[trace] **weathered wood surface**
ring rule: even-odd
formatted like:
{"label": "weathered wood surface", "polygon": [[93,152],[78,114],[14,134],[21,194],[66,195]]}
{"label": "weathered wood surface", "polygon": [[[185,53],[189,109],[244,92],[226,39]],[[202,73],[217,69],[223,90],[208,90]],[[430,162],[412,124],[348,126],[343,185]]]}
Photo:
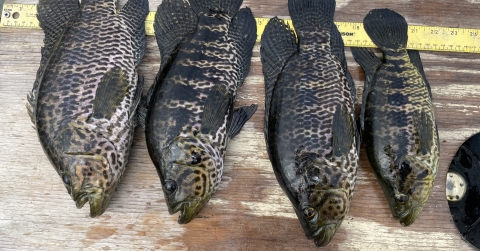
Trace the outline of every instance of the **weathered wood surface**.
{"label": "weathered wood surface", "polygon": [[[255,47],[250,72],[244,85],[240,90],[236,105],[259,104],[259,110],[229,146],[222,185],[201,213],[199,218],[186,225],[177,224],[177,216],[168,214],[157,174],[147,152],[143,132],[138,128],[127,171],[107,211],[100,217],[92,219],[88,217],[88,207],[78,210],[45,156],[32,127],[25,108],[27,92],[31,90],[40,57],[43,32],[38,30],[0,29],[0,188],[0,250],[22,250],[110,249],[213,250],[299,250],[316,249],[312,241],[306,239],[287,198],[278,185],[267,157],[263,138],[264,90],[258,42]],[[458,147],[470,136],[479,131],[480,92],[477,87],[480,76],[480,54],[421,52],[427,77],[432,85],[433,98],[441,143],[441,157],[439,171],[432,194],[422,213],[411,227],[403,227],[392,218],[388,205],[369,165],[362,146],[357,185],[350,212],[326,250],[475,250],[462,240],[452,221],[445,197],[445,183],[447,168]],[[480,28],[479,1],[414,0],[382,1],[338,0],[335,21],[361,21],[370,9],[388,7],[402,13],[410,24],[471,28]],[[288,16],[287,0],[245,0],[244,5],[250,7],[256,17]],[[154,38],[149,36],[147,53],[139,69],[146,81],[145,92],[152,82],[159,65],[159,54]],[[352,58],[350,51],[346,49],[348,63],[360,95],[364,79],[362,71]],[[161,0],[150,0],[150,10],[154,11]],[[36,3],[36,0],[24,0],[16,3]]]}

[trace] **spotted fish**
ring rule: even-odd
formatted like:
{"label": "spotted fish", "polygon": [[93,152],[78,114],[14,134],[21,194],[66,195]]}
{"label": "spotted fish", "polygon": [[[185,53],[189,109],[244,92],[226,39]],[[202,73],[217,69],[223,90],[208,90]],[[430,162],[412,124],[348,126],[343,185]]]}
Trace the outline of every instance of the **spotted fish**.
{"label": "spotted fish", "polygon": [[125,169],[136,123],[136,109],[140,101],[143,83],[137,74],[136,68],[144,54],[146,45],[144,21],[148,13],[148,0],[129,0],[118,15],[115,0],[82,0],[81,4],[76,0],[40,0],[37,9],[39,22],[45,33],[41,62],[32,91],[28,96],[27,110],[38,133],[40,142],[47,156],[79,209],[89,201],[91,217],[99,216],[105,211],[120,180]]}
{"label": "spotted fish", "polygon": [[369,12],[363,21],[366,32],[384,54],[385,62],[381,61],[372,51],[364,48],[352,48],[352,52],[355,59],[364,70],[366,78],[360,120],[363,133],[363,138],[370,163],[379,180],[389,204],[394,218],[400,221],[402,225],[407,226],[413,223],[422,210],[430,194],[437,171],[439,158],[439,141],[432,103],[430,87],[425,75],[418,51],[406,50],[408,26],[404,18],[399,14],[388,9],[376,9]]}
{"label": "spotted fish", "polygon": [[256,111],[257,105],[241,107],[233,110],[233,105],[238,89],[242,84],[248,72],[252,50],[256,37],[256,24],[250,9],[246,8],[239,10],[242,0],[189,0],[190,4],[182,0],[166,0],[158,7],[154,24],[156,36],[161,55],[160,70],[154,84],[149,91],[142,112],[146,115],[145,128],[148,151],[160,177],[164,195],[170,214],[181,211],[178,222],[184,225],[192,220],[209,200],[218,187],[222,176],[224,157],[229,140],[239,133],[244,124]]}
{"label": "spotted fish", "polygon": [[358,163],[358,147],[359,143],[354,122],[354,105],[355,89],[353,81],[347,69],[341,36],[333,22],[335,7],[335,0],[288,0],[288,7],[298,39],[298,44],[293,31],[277,18],[270,19],[261,38],[261,57],[265,79],[266,93],[265,135],[268,153],[278,182],[293,204],[295,211],[308,239],[314,239],[316,246],[324,246],[328,244],[349,210],[355,182]]}

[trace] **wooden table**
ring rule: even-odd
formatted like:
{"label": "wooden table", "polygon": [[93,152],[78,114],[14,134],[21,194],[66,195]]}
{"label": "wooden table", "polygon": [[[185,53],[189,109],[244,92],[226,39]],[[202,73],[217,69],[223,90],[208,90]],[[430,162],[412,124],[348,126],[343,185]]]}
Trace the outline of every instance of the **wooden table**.
{"label": "wooden table", "polygon": [[[88,206],[78,211],[42,150],[25,108],[27,92],[31,90],[39,64],[43,33],[39,30],[0,29],[0,250],[60,250],[73,249],[112,250],[154,249],[169,250],[316,250],[313,242],[306,239],[289,201],[278,185],[267,157],[263,136],[264,90],[258,42],[255,46],[250,72],[239,94],[235,106],[259,103],[259,109],[243,130],[230,144],[225,162],[224,176],[219,189],[197,219],[186,225],[178,225],[176,216],[168,214],[157,174],[147,152],[143,130],[137,129],[128,168],[108,209],[102,216],[93,219],[88,216]],[[392,218],[387,202],[370,167],[362,146],[357,185],[350,211],[330,244],[325,250],[475,250],[463,240],[453,224],[445,197],[445,182],[447,169],[454,154],[463,141],[478,131],[480,104],[480,54],[421,52],[426,74],[432,86],[433,99],[441,142],[441,157],[439,170],[431,196],[422,213],[411,227],[403,227]],[[373,8],[389,7],[404,15],[410,24],[471,28],[480,28],[479,1],[413,0],[384,1],[338,0],[335,20],[358,22]],[[256,17],[288,16],[287,0],[245,0],[244,5],[250,7]],[[154,37],[149,37],[147,52],[139,70],[146,80],[145,93],[151,84],[159,66],[159,54]],[[346,48],[349,69],[356,83],[359,97],[363,90],[364,74]],[[161,0],[150,0],[150,10],[154,11]],[[23,0],[16,3],[36,3],[36,0]]]}

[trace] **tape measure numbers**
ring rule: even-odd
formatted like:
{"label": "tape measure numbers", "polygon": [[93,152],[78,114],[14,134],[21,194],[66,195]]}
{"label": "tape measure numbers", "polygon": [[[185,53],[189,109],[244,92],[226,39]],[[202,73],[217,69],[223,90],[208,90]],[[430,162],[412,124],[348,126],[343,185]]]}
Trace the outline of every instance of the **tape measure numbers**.
{"label": "tape measure numbers", "polygon": [[[407,49],[456,52],[480,53],[480,29],[453,28],[422,26],[409,26],[408,31],[408,38]],[[4,4],[1,17],[0,26],[1,27],[40,29],[38,21],[36,17],[36,4]],[[335,22],[342,36],[345,46],[352,47],[367,47],[374,48],[376,47],[364,30],[362,23],[346,22]],[[153,25],[155,16],[155,12],[150,12],[145,21],[145,27],[147,35],[154,35]],[[259,41],[267,23],[270,18],[256,18],[257,28],[257,42]],[[284,21],[293,28],[291,20],[284,20]]]}

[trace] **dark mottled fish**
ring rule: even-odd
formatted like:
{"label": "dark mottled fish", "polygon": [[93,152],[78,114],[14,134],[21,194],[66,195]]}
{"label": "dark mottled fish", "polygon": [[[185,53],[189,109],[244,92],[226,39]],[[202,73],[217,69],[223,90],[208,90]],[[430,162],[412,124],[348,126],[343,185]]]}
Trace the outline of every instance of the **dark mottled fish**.
{"label": "dark mottled fish", "polygon": [[43,149],[63,181],[69,193],[80,209],[86,202],[90,202],[90,216],[94,217],[102,214],[106,209],[125,169],[136,121],[136,109],[140,100],[143,83],[138,77],[136,68],[144,54],[146,45],[144,21],[148,13],[148,0],[129,0],[118,15],[115,0],[82,0],[81,4],[76,0],[40,0],[37,8],[40,25],[45,32],[45,36],[41,62],[33,89],[28,98],[27,108],[38,134]]}
{"label": "dark mottled fish", "polygon": [[354,57],[364,70],[366,77],[361,116],[361,126],[369,160],[379,180],[389,204],[394,218],[398,220],[405,226],[412,224],[422,210],[430,194],[437,171],[439,158],[439,142],[432,104],[430,87],[425,75],[418,51],[406,51],[408,25],[404,18],[396,12],[386,9],[377,9],[371,11],[364,19],[364,26],[367,33],[375,44],[383,51],[385,62],[383,62],[367,49],[363,48],[351,48]]}
{"label": "dark mottled fish", "polygon": [[256,111],[257,105],[233,109],[233,105],[238,89],[242,84],[248,72],[252,50],[256,37],[256,24],[250,9],[246,8],[239,10],[242,0],[189,0],[190,4],[182,0],[165,0],[158,8],[154,25],[157,40],[161,55],[161,66],[155,83],[150,89],[146,102],[146,136],[149,153],[160,177],[167,205],[171,214],[181,211],[178,222],[182,224],[190,222],[209,200],[219,185],[223,170],[223,160],[229,140],[239,133],[244,124]]}
{"label": "dark mottled fish", "polygon": [[269,21],[262,36],[261,49],[261,56],[266,87],[265,135],[269,156],[278,181],[292,203],[307,237],[314,240],[317,246],[324,246],[328,244],[349,210],[355,182],[358,163],[358,140],[354,120],[354,84],[347,69],[341,36],[333,22],[335,7],[335,0],[289,0],[288,6],[298,39],[298,45],[294,33],[281,20],[274,18]]}

